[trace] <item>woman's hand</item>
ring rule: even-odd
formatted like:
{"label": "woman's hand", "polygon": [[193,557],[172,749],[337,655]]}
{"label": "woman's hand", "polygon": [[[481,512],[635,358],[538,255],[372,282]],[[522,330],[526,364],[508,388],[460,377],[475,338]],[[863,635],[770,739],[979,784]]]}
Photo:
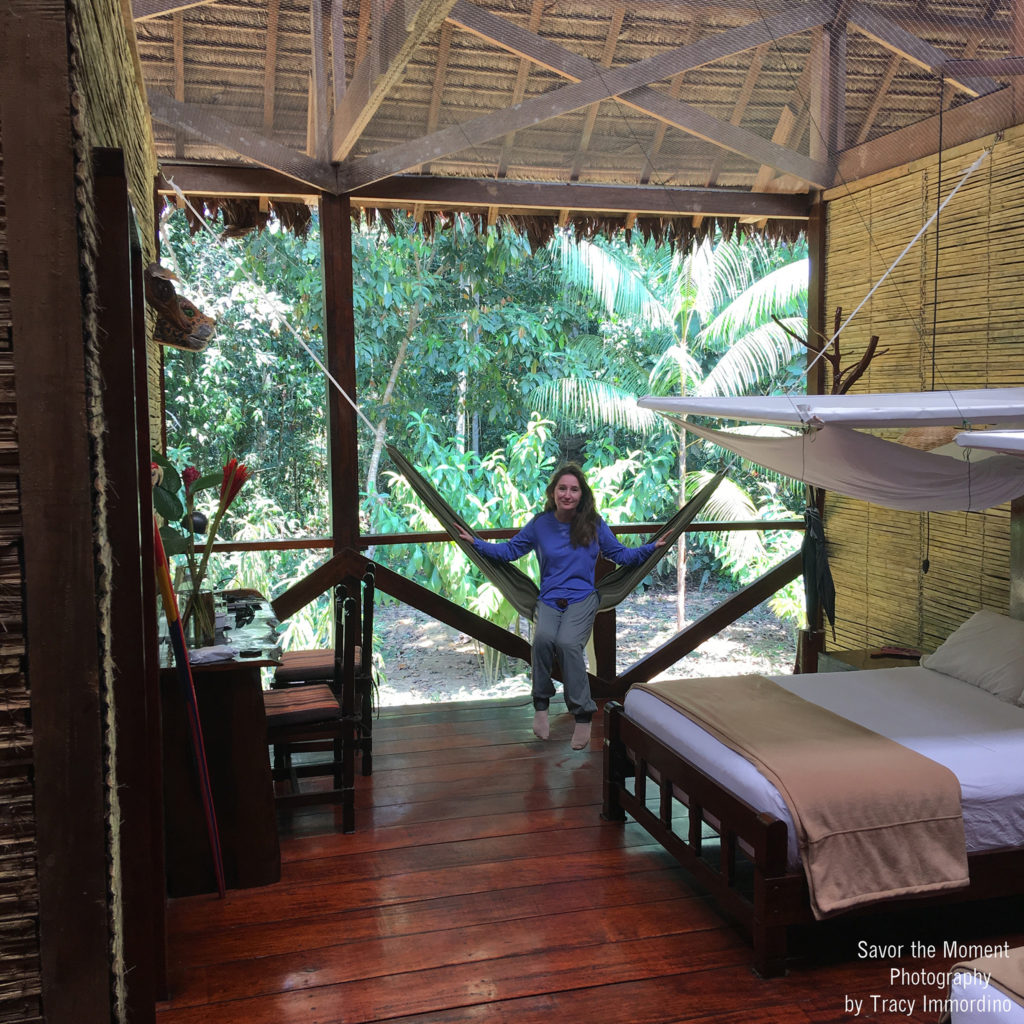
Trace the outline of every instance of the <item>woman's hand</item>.
{"label": "woman's hand", "polygon": [[664,538],[659,538],[654,541],[655,547],[660,547],[665,545],[666,541]]}
{"label": "woman's hand", "polygon": [[473,543],[474,538],[460,525],[456,524],[456,528],[459,535],[463,540],[471,544]]}

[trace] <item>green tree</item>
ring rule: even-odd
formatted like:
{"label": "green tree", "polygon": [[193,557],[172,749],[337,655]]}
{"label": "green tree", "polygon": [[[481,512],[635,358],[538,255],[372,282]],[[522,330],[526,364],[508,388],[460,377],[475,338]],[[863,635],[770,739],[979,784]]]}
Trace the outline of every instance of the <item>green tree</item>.
{"label": "green tree", "polygon": [[[758,239],[708,239],[685,253],[651,245],[602,240],[572,244],[563,236],[556,243],[562,267],[573,286],[600,297],[611,325],[599,337],[583,339],[582,359],[591,365],[590,375],[565,375],[536,390],[530,399],[541,414],[575,418],[585,430],[604,426],[628,430],[653,441],[669,430],[677,452],[680,502],[688,488],[686,430],[636,405],[642,394],[738,394],[778,388],[793,381],[801,349],[773,318],[806,334],[807,261],[802,247],[772,246]],[[723,487],[709,511],[725,518],[749,518],[753,503],[744,488]],[[677,565],[678,621],[685,621],[686,537],[679,541]],[[623,359],[623,337],[638,340],[631,359]],[[751,535],[735,535],[737,554],[748,549]]]}

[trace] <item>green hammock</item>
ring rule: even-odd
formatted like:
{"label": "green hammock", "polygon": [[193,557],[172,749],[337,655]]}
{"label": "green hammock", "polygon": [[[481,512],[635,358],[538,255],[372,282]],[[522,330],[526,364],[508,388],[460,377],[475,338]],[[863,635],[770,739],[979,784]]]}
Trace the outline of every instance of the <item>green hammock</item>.
{"label": "green hammock", "polygon": [[[482,554],[458,535],[458,526],[473,535],[473,531],[402,454],[389,444],[388,453],[411,487],[470,559],[523,617],[532,620],[540,590],[532,579],[511,563],[498,561]],[[665,538],[666,544],[655,549],[641,564],[632,567],[618,566],[595,585],[599,595],[599,611],[611,609],[628,596],[669,550],[674,542],[707,502],[724,475],[724,471],[718,473],[655,534],[653,540]]]}

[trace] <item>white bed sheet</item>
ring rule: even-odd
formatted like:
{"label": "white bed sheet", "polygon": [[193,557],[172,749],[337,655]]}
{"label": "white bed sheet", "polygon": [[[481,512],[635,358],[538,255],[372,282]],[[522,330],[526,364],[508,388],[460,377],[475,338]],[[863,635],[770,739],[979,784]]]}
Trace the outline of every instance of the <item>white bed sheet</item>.
{"label": "white bed sheet", "polygon": [[[779,676],[769,677],[785,689],[898,742],[951,769],[960,781],[967,850],[971,853],[1024,844],[1024,709],[944,674],[920,667]],[[800,862],[791,815],[776,788],[747,760],[724,745],[697,725],[649,693],[634,687],[628,691],[624,703],[626,715],[752,806],[784,820],[789,827],[789,866],[794,869]]]}
{"label": "white bed sheet", "polygon": [[1024,1024],[1024,1008],[1000,990],[973,972],[957,971],[952,974],[950,986],[950,1024]]}

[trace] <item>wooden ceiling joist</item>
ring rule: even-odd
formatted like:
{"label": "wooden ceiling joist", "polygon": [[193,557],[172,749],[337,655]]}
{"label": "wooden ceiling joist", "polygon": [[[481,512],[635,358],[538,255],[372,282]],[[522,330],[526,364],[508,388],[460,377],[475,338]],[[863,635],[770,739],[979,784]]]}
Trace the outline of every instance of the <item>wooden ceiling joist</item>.
{"label": "wooden ceiling joist", "polygon": [[334,161],[343,161],[349,154],[363,131],[393,87],[402,76],[410,59],[425,37],[438,29],[454,4],[454,0],[422,0],[413,10],[413,3],[398,2],[391,4],[379,21],[371,26],[371,35],[374,41],[381,44],[377,49],[377,55],[368,54],[356,67],[342,103],[335,114],[331,154]]}
{"label": "wooden ceiling joist", "polygon": [[324,23],[324,6],[320,0],[312,0],[310,7],[310,40],[311,62],[307,124],[307,154],[321,162],[327,162],[328,144],[326,135],[330,125],[328,92],[329,38],[330,25]]}
{"label": "wooden ceiling joist", "polygon": [[[587,108],[584,124],[568,177],[570,181],[578,181],[584,159],[589,148],[594,127],[600,107],[598,102]],[[599,63],[602,68],[610,68],[614,57],[615,48],[619,38],[626,12],[624,6],[620,4],[614,10],[606,32],[602,54]]]}
{"label": "wooden ceiling joist", "polygon": [[[391,178],[369,185],[348,196],[355,207],[415,207],[456,211],[484,210],[509,213],[519,211],[556,213],[564,209],[584,214],[605,213],[636,217],[676,217],[680,216],[737,217],[751,215],[773,219],[806,220],[811,203],[807,194],[755,194],[737,190],[605,185],[582,183],[527,182],[489,179],[465,179],[412,175]],[[225,198],[256,198],[263,196],[290,201],[314,202],[317,194],[302,190],[293,179],[261,168],[164,162],[161,167],[163,179],[157,187],[162,194],[172,193],[171,181],[186,194]]]}
{"label": "wooden ceiling joist", "polygon": [[576,213],[610,213],[670,217],[699,215],[711,217],[735,217],[751,215],[768,218],[803,220],[807,218],[810,200],[805,193],[760,195],[738,190],[678,188],[658,186],[625,186],[584,183],[529,182],[489,179],[459,179],[443,177],[398,176],[371,184],[349,194],[352,204],[362,206],[399,205],[412,199],[438,209],[465,209],[497,207],[503,210],[557,211],[570,210]]}
{"label": "wooden ceiling joist", "polygon": [[190,104],[179,103],[169,96],[154,92],[149,95],[150,111],[154,119],[172,126],[182,128],[270,169],[279,171],[324,191],[337,192],[337,176],[333,166],[312,159],[301,153],[243,129],[211,114],[206,108]]}
{"label": "wooden ceiling joist", "polygon": [[[512,106],[518,105],[523,100],[529,76],[533,63],[527,58],[521,56],[517,69],[516,79],[513,88],[511,102]],[[514,144],[515,133],[511,132],[504,137],[496,175],[500,179],[507,175],[509,162]],[[539,27],[544,7],[544,0],[533,0],[527,31],[536,36]]]}
{"label": "wooden ceiling joist", "polygon": [[977,97],[1000,89],[1001,85],[989,78],[958,74],[948,70],[951,63],[947,54],[914,35],[888,18],[861,4],[857,4],[850,10],[849,21],[850,26],[885,48],[897,53],[905,59],[930,72],[943,77],[953,85],[969,95]]}
{"label": "wooden ceiling joist", "polygon": [[[445,22],[441,29],[434,77],[428,114],[426,130],[427,134],[431,134],[436,130],[438,122],[448,65],[453,28],[450,23]],[[429,164],[421,166],[421,173],[429,173]]]}
{"label": "wooden ceiling joist", "polygon": [[197,7],[208,6],[217,0],[132,0],[132,19],[137,22],[142,22],[170,14],[182,12]]}
{"label": "wooden ceiling joist", "polygon": [[263,131],[265,136],[270,137],[274,127],[276,84],[276,72],[278,41],[279,0],[268,0],[266,40],[266,54],[264,72],[263,95]]}
{"label": "wooden ceiling joist", "polygon": [[[511,23],[458,0],[450,16],[465,29],[481,34],[501,46],[526,56],[575,81],[516,106],[478,117],[410,143],[393,146],[341,169],[342,188],[350,191],[418,165],[502,136],[510,129],[519,130],[613,97],[684,131],[821,187],[830,180],[829,166],[773,144],[755,134],[725,123],[693,106],[672,100],[648,84],[737,54],[783,36],[798,33],[823,23],[829,12],[826,4],[810,4],[796,11],[707,37],[694,45],[677,48],[648,59],[606,71],[590,61],[550,41],[530,35]],[[486,23],[491,34],[479,30]],[[527,47],[512,45],[513,39]]]}

